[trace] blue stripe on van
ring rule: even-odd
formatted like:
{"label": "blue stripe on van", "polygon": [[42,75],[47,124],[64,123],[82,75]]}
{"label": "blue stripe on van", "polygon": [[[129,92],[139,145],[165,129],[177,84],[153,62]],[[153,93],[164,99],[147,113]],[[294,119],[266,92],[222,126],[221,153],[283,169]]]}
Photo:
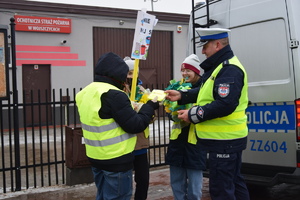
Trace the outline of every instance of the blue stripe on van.
{"label": "blue stripe on van", "polygon": [[254,103],[247,108],[246,113],[248,120],[248,125],[249,131],[254,132],[282,132],[286,133],[290,131],[294,131],[296,126],[295,111],[295,107],[294,102],[282,102],[278,103]]}

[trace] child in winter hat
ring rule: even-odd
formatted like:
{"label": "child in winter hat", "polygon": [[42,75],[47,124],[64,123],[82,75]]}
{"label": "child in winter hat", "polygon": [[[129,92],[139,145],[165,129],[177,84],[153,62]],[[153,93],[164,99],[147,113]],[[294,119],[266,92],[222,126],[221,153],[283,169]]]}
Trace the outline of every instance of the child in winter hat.
{"label": "child in winter hat", "polygon": [[185,70],[183,69],[188,69],[193,71],[198,75],[200,75],[200,61],[197,55],[193,54],[192,54],[186,58],[185,59],[182,64],[181,67],[181,71]]}

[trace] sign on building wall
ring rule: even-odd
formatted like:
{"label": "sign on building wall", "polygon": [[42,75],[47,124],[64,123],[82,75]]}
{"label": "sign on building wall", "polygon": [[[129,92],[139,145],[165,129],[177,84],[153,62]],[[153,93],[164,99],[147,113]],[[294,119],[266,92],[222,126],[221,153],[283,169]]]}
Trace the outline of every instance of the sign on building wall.
{"label": "sign on building wall", "polygon": [[157,23],[157,21],[158,21],[154,15],[147,14],[145,10],[140,10],[142,11],[138,11],[137,19],[136,23],[134,39],[133,44],[131,57],[135,59],[139,59],[146,60],[151,39],[153,28]]}
{"label": "sign on building wall", "polygon": [[0,28],[0,99],[7,99],[8,97],[8,72],[8,60],[6,60],[7,56],[7,29],[4,29]]}
{"label": "sign on building wall", "polygon": [[63,33],[71,33],[71,19],[65,18],[53,18],[45,17],[31,16],[27,16],[15,15],[15,24],[16,22],[15,30],[17,31],[21,31],[42,32]]}

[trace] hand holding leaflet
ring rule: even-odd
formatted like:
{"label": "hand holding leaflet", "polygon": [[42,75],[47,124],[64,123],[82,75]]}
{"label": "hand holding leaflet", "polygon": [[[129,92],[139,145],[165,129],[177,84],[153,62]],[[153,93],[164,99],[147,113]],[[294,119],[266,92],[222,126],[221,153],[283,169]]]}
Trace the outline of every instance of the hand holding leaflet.
{"label": "hand holding leaflet", "polygon": [[157,101],[163,101],[165,99],[166,95],[165,91],[164,90],[154,89],[153,90],[148,97],[148,99],[152,100],[156,98],[154,97],[157,97]]}

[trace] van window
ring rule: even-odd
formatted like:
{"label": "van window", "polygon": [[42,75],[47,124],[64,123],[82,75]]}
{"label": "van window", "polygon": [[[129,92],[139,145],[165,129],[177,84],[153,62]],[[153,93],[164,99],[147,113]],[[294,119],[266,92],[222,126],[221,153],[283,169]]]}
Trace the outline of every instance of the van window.
{"label": "van window", "polygon": [[[238,57],[248,73],[249,91],[249,96],[257,101],[266,101],[261,98],[266,98],[267,94],[260,94],[258,91],[269,91],[273,94],[276,89],[280,92],[277,97],[277,98],[273,96],[272,100],[284,100],[282,91],[289,87],[291,92],[291,85],[294,85],[290,77],[291,72],[290,71],[288,39],[284,21],[283,19],[276,19],[238,27],[231,28],[230,40],[231,46],[234,52]],[[290,97],[294,94],[285,94]],[[271,90],[265,90],[266,87]],[[259,98],[260,95],[265,97]],[[260,90],[262,86],[264,89]]]}

